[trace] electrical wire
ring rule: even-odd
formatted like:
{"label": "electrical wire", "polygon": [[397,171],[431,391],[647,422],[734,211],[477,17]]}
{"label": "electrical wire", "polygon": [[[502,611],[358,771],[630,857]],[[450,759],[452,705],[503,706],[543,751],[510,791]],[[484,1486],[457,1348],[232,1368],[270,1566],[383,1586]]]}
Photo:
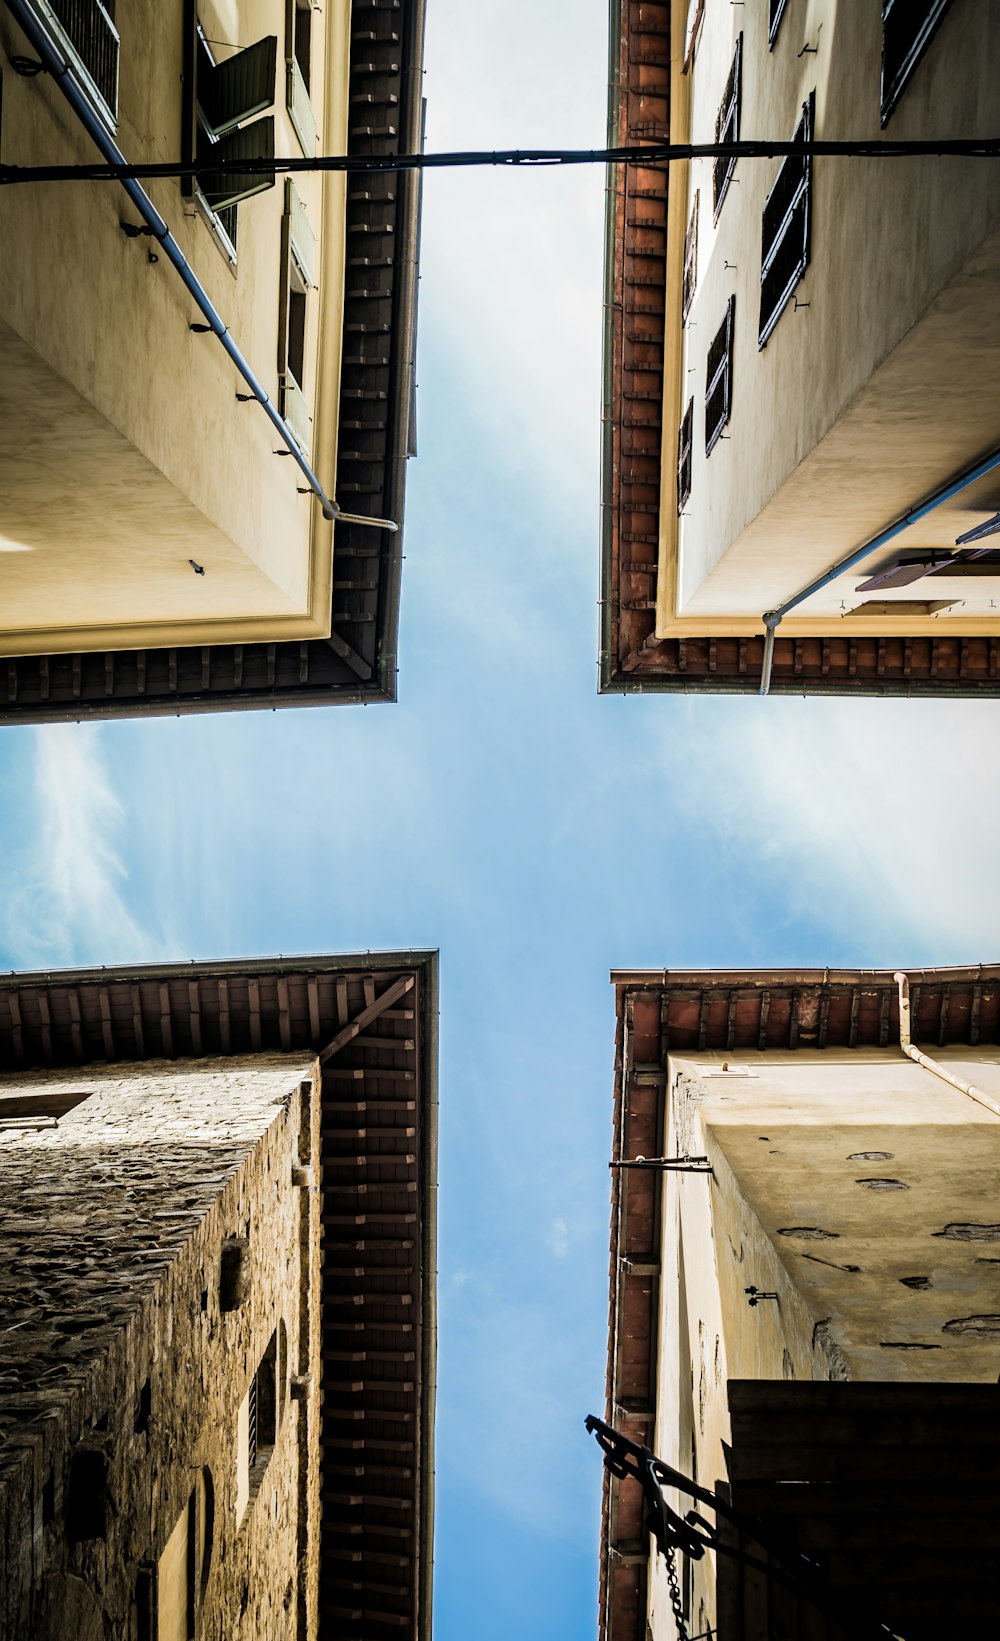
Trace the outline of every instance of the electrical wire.
{"label": "electrical wire", "polygon": [[524,149],[456,151],[378,155],[351,154],[308,157],[219,159],[214,161],[207,155],[193,161],[30,165],[0,165],[0,186],[34,182],[146,180],[237,175],[291,175],[318,172],[363,174],[493,167],[533,169],[554,166],[629,164],[655,166],[696,159],[769,159],[795,157],[893,159],[940,157],[983,159],[1000,158],[1000,137],[920,140],[852,139],[848,140],[770,141],[745,140],[707,143],[656,143],[596,149]]}

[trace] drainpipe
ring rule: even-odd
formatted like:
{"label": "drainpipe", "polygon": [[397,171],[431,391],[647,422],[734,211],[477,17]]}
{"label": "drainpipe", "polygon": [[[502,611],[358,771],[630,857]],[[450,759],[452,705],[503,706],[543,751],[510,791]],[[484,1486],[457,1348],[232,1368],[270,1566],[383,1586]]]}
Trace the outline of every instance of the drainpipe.
{"label": "drainpipe", "polygon": [[908,976],[899,970],[894,974],[899,990],[899,1016],[900,1046],[908,1057],[1000,1118],[1000,1102],[976,1087],[955,1076],[938,1063],[917,1049],[911,1042],[911,1024]]}
{"label": "drainpipe", "polygon": [[[290,428],[271,401],[188,262],[180,246],[146,191],[135,179],[123,178],[120,184],[185,285],[212,332],[216,335],[255,399],[261,405],[284,445],[294,458],[309,487],[320,502],[324,518],[396,531],[399,525],[392,520],[373,519],[342,512],[327,493],[306,458]],[[125,165],[125,157],[97,114],[71,66],[35,12],[29,0],[6,0],[7,6],[55,82],[108,164]]]}
{"label": "drainpipe", "polygon": [[785,615],[877,550],[883,547],[913,524],[952,498],[966,487],[1000,466],[1000,450],[995,450],[934,492],[861,547],[855,550],[835,566],[776,609],[764,614],[765,636],[764,655],[759,695],[769,694],[776,628]]}

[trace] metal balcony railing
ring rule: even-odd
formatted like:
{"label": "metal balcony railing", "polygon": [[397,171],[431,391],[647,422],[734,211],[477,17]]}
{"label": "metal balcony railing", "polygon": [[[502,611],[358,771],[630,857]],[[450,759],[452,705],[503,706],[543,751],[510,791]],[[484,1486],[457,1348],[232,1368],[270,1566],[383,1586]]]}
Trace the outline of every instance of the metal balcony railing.
{"label": "metal balcony railing", "polygon": [[71,58],[100,112],[116,127],[118,104],[119,40],[111,12],[100,0],[34,0],[36,9]]}

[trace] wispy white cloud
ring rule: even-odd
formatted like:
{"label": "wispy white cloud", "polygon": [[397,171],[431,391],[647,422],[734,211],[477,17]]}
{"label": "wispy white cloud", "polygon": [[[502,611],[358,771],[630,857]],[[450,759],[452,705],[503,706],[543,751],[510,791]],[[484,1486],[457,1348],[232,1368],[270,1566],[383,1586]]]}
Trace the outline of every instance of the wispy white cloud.
{"label": "wispy white cloud", "polygon": [[869,959],[875,945],[883,959],[955,962],[996,958],[1000,917],[1000,883],[995,872],[994,819],[1000,807],[1000,760],[996,755],[1000,710],[993,702],[772,700],[692,704],[681,729],[664,738],[663,769],[683,772],[684,801],[697,809],[729,858],[780,876],[783,898],[775,917],[810,915]]}
{"label": "wispy white cloud", "polygon": [[19,806],[21,825],[10,843],[0,878],[4,944],[15,967],[142,959],[155,954],[157,940],[130,910],[128,879],[120,851],[126,813],[112,786],[103,761],[100,732],[95,726],[66,725],[33,732],[28,788],[22,794]]}
{"label": "wispy white cloud", "polygon": [[551,1221],[547,1238],[550,1251],[556,1259],[563,1259],[568,1255],[570,1244],[569,1230],[566,1221],[560,1216]]}

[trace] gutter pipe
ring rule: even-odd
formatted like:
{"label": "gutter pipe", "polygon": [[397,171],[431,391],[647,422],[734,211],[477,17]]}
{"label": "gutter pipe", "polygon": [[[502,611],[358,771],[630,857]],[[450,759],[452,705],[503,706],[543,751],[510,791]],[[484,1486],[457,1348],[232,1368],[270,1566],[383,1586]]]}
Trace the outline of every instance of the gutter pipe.
{"label": "gutter pipe", "polygon": [[[133,178],[122,177],[120,184],[184,284],[205,319],[256,400],[261,405],[285,447],[294,458],[310,490],[319,500],[324,518],[374,527],[396,532],[399,524],[390,520],[372,519],[342,512],[324,488],[303,453],[291,429],[271,401],[188,262],[176,238],[140,183]],[[7,6],[80,121],[109,165],[126,166],[128,162],[101,120],[71,66],[28,0],[6,0]]]}
{"label": "gutter pipe", "polygon": [[967,1096],[996,1116],[1000,1118],[1000,1102],[973,1085],[953,1075],[940,1064],[916,1048],[911,1042],[911,1023],[908,976],[903,972],[898,970],[894,975],[899,991],[899,1014],[900,1048],[909,1058]]}
{"label": "gutter pipe", "polygon": [[801,591],[776,609],[764,614],[765,642],[761,681],[758,693],[763,696],[769,694],[776,629],[785,615],[867,557],[887,544],[916,522],[952,498],[966,487],[1000,466],[1000,448],[995,450],[935,491],[865,544],[852,552],[826,573],[812,581]]}

